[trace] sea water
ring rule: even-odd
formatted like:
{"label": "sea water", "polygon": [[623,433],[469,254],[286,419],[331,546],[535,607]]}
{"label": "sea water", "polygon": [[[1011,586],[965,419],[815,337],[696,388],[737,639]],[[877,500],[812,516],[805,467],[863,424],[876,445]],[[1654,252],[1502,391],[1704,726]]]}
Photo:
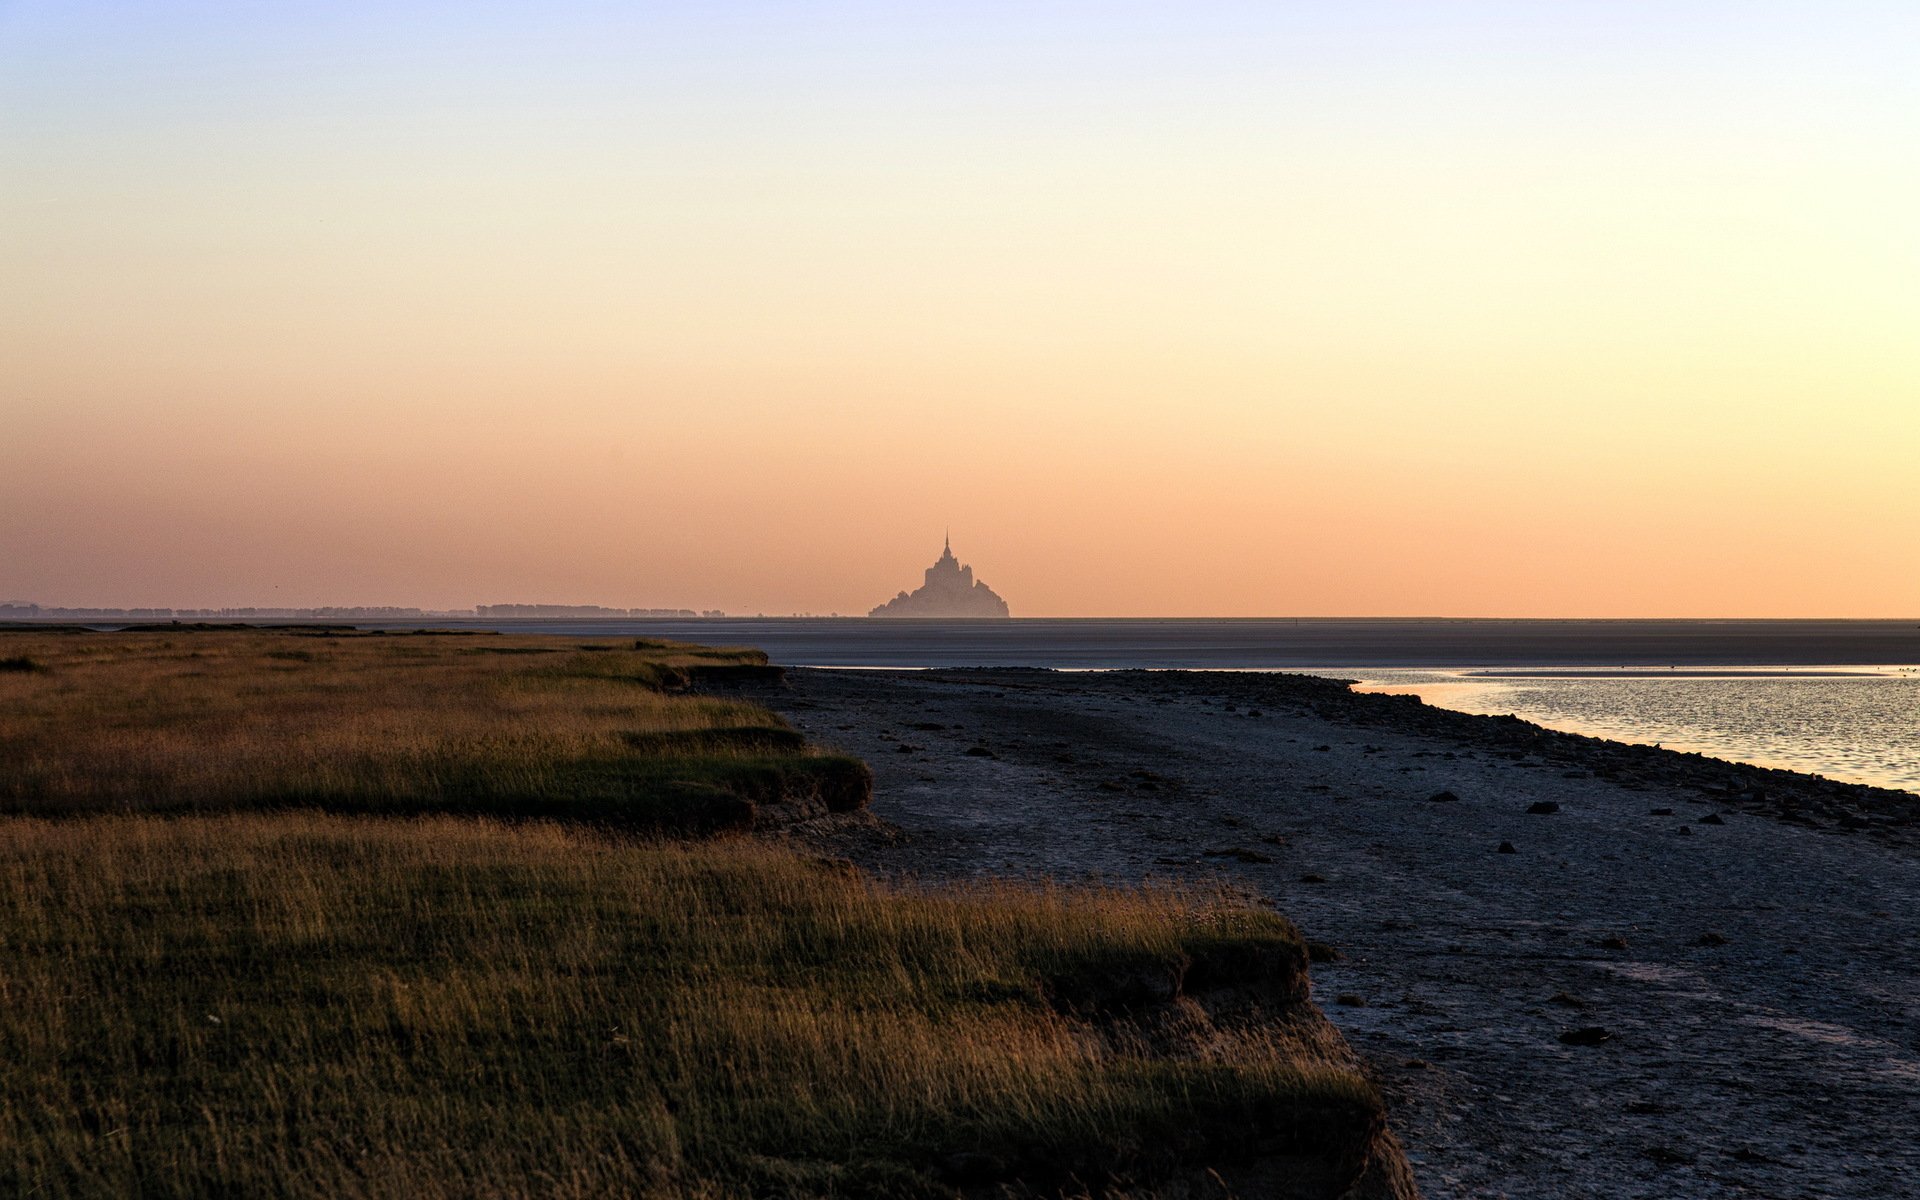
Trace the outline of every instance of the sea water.
{"label": "sea water", "polygon": [[1479,714],[1512,714],[1551,728],[1629,742],[1650,743],[1725,759],[1827,776],[1836,779],[1920,792],[1920,673],[1909,667],[1836,671],[1787,668],[1714,671],[1497,670],[1398,671],[1361,668],[1346,672],[1326,672],[1360,680],[1360,690],[1416,694],[1429,704]]}

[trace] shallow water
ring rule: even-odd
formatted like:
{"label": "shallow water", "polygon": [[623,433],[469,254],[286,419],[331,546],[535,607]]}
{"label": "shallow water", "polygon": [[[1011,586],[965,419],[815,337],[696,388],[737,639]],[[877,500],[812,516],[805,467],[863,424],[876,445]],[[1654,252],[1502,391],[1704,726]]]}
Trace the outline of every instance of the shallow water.
{"label": "shallow water", "polygon": [[1553,728],[1623,741],[1649,743],[1745,762],[1920,792],[1920,674],[1909,668],[1850,671],[1813,671],[1784,668],[1705,672],[1650,672],[1431,670],[1387,671],[1357,667],[1346,676],[1361,679],[1363,690],[1411,693],[1436,706],[1483,714],[1512,714]]}

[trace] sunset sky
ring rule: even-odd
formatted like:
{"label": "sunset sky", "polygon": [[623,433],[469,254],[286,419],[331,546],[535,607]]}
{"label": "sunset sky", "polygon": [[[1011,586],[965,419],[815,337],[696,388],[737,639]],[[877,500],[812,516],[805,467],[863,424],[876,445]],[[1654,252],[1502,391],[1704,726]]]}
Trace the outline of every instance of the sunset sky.
{"label": "sunset sky", "polygon": [[0,600],[99,605],[589,603],[859,613],[917,581],[943,536],[1022,615],[1920,616],[1920,3],[1880,3],[690,3],[0,2]]}

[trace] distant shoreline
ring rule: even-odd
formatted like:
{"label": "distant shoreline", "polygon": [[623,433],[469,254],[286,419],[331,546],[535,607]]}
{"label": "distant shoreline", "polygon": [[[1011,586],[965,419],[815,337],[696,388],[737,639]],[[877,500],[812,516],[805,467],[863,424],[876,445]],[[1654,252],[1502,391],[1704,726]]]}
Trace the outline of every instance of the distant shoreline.
{"label": "distant shoreline", "polygon": [[[352,622],[373,629],[443,628],[606,636],[627,635],[760,647],[776,661],[795,666],[882,667],[1026,666],[1030,667],[1203,669],[1578,668],[1896,667],[1920,665],[1920,620],[1794,619],[1188,618],[974,618],[970,619],[751,617],[561,619],[442,618]],[[165,621],[104,620],[78,622],[105,628],[161,624]]]}

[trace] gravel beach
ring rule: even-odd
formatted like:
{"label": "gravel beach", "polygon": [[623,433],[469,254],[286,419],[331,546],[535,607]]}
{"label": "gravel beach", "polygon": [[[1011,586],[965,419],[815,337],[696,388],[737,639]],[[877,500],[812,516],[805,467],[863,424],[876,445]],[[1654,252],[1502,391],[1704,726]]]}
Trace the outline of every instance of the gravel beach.
{"label": "gravel beach", "polygon": [[797,670],[771,702],[809,735],[864,756],[876,770],[875,827],[844,834],[837,849],[878,872],[937,878],[1016,874],[1069,879],[1226,879],[1276,905],[1334,957],[1314,967],[1317,1000],[1378,1075],[1423,1191],[1429,1197],[1920,1197],[1920,851],[1915,850],[1920,798],[1544,731],[1512,719],[1465,716],[1306,677],[1223,673]]}

